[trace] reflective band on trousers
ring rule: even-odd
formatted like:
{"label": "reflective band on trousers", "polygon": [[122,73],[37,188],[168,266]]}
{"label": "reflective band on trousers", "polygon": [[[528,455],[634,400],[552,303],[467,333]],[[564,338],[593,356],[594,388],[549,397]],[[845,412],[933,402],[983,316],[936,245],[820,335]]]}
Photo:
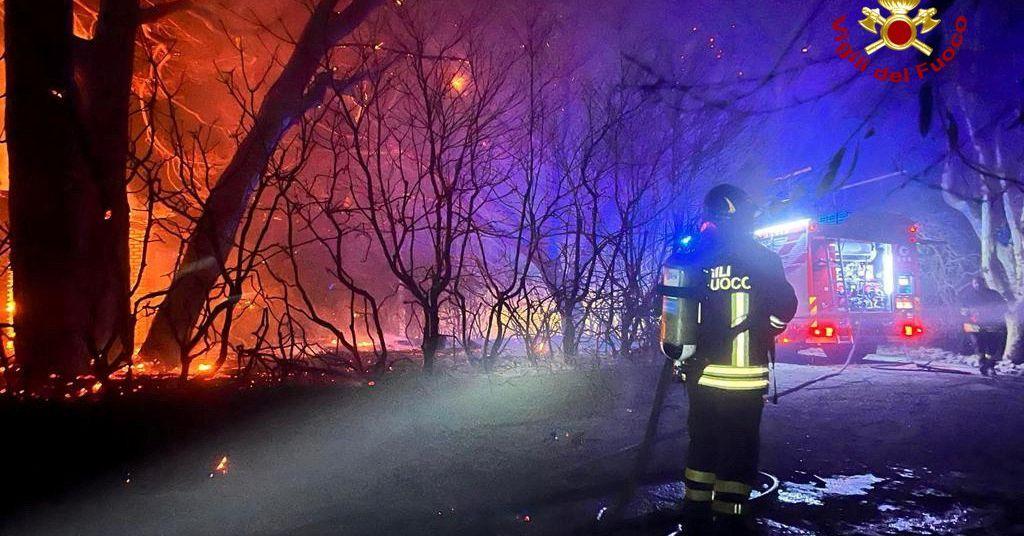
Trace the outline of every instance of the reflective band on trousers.
{"label": "reflective band on trousers", "polygon": [[713,492],[706,490],[700,490],[687,488],[684,493],[684,499],[697,502],[710,502],[713,498]]}
{"label": "reflective band on trousers", "polygon": [[716,476],[714,473],[687,468],[684,470],[684,478],[695,482],[707,484],[714,484],[716,481]]}
{"label": "reflective band on trousers", "polygon": [[704,386],[718,388],[726,390],[753,390],[764,389],[769,386],[769,379],[722,378],[713,377],[705,375],[700,378],[698,384]]}
{"label": "reflective band on trousers", "polygon": [[714,483],[713,490],[717,493],[725,493],[747,497],[748,497],[752,489],[750,486],[741,482],[719,480]]}
{"label": "reflective band on trousers", "polygon": [[744,511],[744,506],[741,504],[724,501],[716,500],[712,504],[712,511],[719,513],[733,515],[742,515]]}

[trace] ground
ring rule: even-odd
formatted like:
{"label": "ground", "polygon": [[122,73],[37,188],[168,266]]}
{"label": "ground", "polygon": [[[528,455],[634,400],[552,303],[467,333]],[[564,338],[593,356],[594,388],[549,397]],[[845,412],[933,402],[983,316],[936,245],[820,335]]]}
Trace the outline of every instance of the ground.
{"label": "ground", "polygon": [[[630,470],[648,413],[660,364],[653,360],[570,371],[520,367],[489,375],[455,369],[432,379],[409,375],[346,387],[250,392],[230,398],[201,395],[111,407],[101,410],[27,408],[7,403],[0,411],[9,426],[2,457],[10,466],[7,491],[25,486],[32,492],[10,497],[0,534],[587,534]],[[782,481],[779,491],[759,501],[759,522],[765,534],[1024,534],[1023,492],[1024,381],[1007,375],[992,380],[943,370],[969,371],[968,367],[946,364],[942,370],[867,363],[791,395],[765,409],[762,468]],[[670,394],[655,455],[629,515],[669,510],[679,497],[684,458],[686,399],[677,384]],[[835,369],[781,364],[777,375],[781,390]],[[107,445],[103,456],[88,448],[97,470],[72,470],[74,476],[55,481],[55,468],[88,463],[75,453],[95,444]],[[629,525],[621,533],[670,534],[674,525],[668,516],[655,516],[649,526]],[[113,428],[121,431],[116,440],[102,440]],[[52,429],[39,434],[41,414]]]}

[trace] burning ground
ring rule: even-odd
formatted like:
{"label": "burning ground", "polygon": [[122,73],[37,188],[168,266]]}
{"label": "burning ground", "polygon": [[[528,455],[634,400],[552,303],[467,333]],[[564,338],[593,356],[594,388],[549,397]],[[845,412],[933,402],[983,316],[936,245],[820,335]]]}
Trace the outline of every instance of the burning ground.
{"label": "burning ground", "polygon": [[[133,407],[131,399],[103,409],[81,402],[64,408],[5,406],[3,419],[25,429],[4,443],[4,459],[32,459],[12,471],[3,534],[375,534],[431,533],[558,534],[587,529],[617,490],[632,461],[648,413],[659,362],[622,364],[582,373],[515,367],[488,376],[456,369],[434,378],[394,377],[371,386],[364,384],[310,390],[206,391],[196,395],[153,396]],[[780,492],[762,504],[761,524],[767,534],[1011,534],[1024,529],[1019,512],[1024,464],[1017,457],[1024,404],[1024,383],[1009,377],[994,379],[930,371],[909,364],[900,370],[865,363],[786,398],[765,410],[763,469],[781,480]],[[632,511],[640,513],[671,507],[680,493],[686,399],[677,385],[670,395],[655,455]],[[820,367],[780,365],[780,388],[801,383],[827,371]],[[670,518],[653,516],[648,527],[633,526],[628,532],[666,535],[674,530]],[[47,411],[52,428],[29,435],[30,422]],[[96,443],[76,458],[57,445]],[[101,433],[119,429],[117,438]]]}

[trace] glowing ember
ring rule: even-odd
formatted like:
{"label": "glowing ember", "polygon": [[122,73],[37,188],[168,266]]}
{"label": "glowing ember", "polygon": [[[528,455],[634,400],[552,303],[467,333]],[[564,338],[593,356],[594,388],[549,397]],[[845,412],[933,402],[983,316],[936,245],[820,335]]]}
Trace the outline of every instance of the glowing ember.
{"label": "glowing ember", "polygon": [[97,381],[92,385],[91,390],[92,393],[97,393],[101,390],[103,386],[102,383]]}
{"label": "glowing ember", "polygon": [[219,461],[208,477],[212,478],[217,475],[226,475],[228,471],[229,465],[229,457],[225,455]]}
{"label": "glowing ember", "polygon": [[452,79],[450,84],[452,89],[457,93],[461,93],[465,90],[468,85],[469,81],[467,76],[462,74],[456,74]]}

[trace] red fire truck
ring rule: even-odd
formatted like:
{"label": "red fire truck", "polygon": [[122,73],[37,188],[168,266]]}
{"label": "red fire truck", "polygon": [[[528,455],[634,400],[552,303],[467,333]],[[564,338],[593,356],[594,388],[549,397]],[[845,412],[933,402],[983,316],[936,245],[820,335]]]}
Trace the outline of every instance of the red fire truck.
{"label": "red fire truck", "polygon": [[921,320],[919,268],[916,245],[918,225],[902,216],[879,213],[861,213],[853,215],[844,213],[830,218],[796,220],[766,227],[756,232],[757,239],[781,255],[788,278],[796,290],[800,303],[796,317],[777,339],[780,356],[792,358],[802,349],[817,347],[824,351],[826,359],[810,356],[800,356],[811,361],[833,362],[847,359],[855,339],[854,360],[875,352],[880,343],[916,343],[923,337],[925,329]]}

